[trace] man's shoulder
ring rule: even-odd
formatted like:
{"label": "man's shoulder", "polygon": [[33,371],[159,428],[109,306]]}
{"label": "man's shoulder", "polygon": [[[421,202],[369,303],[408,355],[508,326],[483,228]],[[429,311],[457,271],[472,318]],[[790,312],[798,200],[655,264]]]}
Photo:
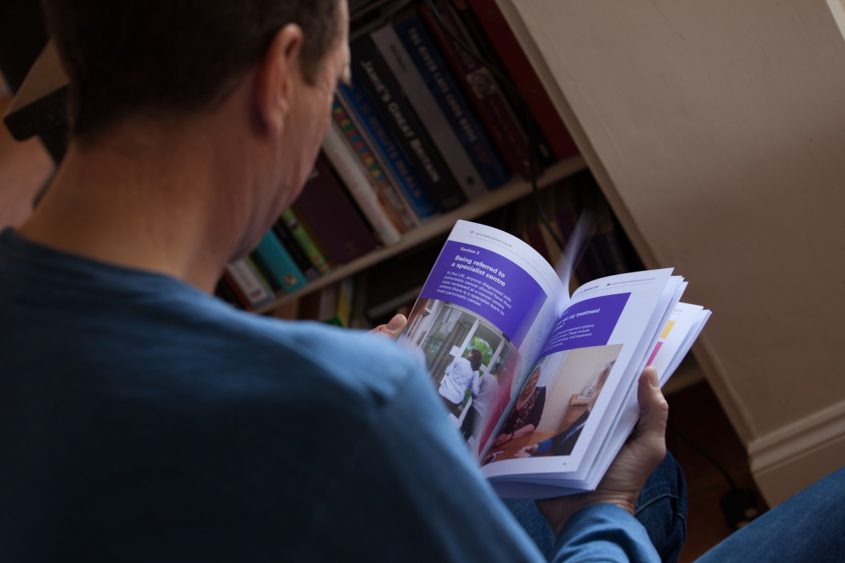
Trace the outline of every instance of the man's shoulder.
{"label": "man's shoulder", "polygon": [[277,378],[287,388],[303,389],[308,388],[319,389],[322,394],[337,391],[367,401],[383,402],[396,395],[411,377],[421,377],[424,368],[418,355],[383,336],[356,330],[344,329],[310,321],[287,321],[236,312],[222,328],[220,336],[240,347],[244,365],[259,376]]}

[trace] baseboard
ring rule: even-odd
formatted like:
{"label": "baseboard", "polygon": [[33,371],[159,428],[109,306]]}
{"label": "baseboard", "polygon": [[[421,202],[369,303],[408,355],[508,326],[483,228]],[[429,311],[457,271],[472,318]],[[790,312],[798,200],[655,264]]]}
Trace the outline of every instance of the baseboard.
{"label": "baseboard", "polygon": [[769,506],[775,506],[793,494],[835,470],[845,465],[845,400],[819,412],[796,421],[752,441],[748,447],[751,471],[757,485]]}

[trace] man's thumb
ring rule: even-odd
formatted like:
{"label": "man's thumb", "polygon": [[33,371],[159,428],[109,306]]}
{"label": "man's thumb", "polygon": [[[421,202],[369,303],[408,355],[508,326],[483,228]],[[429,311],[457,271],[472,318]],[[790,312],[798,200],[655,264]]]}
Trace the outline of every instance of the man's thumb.
{"label": "man's thumb", "polygon": [[655,368],[647,367],[640,377],[638,388],[638,399],[640,410],[640,417],[637,430],[637,435],[642,437],[657,438],[664,441],[668,416],[668,404],[660,389]]}

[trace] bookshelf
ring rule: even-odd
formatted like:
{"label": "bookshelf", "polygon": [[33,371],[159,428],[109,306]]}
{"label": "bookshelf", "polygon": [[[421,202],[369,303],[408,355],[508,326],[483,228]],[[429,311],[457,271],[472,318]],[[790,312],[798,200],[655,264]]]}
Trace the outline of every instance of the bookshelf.
{"label": "bookshelf", "polygon": [[[530,193],[532,189],[530,182],[521,179],[514,180],[502,187],[473,200],[453,211],[436,216],[403,236],[397,243],[377,250],[336,268],[297,291],[279,296],[272,302],[256,310],[257,313],[268,313],[292,301],[319,290],[353,275],[377,263],[399,254],[439,235],[447,233],[458,219],[471,220],[510,203]],[[557,163],[548,168],[538,180],[538,186],[543,189],[575,173],[585,169],[586,165],[582,157],[576,156]]]}

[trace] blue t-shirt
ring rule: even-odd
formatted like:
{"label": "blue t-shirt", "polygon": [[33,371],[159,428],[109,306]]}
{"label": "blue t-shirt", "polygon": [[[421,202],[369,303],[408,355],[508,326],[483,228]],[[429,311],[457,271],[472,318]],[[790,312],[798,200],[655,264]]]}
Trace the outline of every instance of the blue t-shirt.
{"label": "blue t-shirt", "polygon": [[[169,276],[111,265],[59,252],[28,242],[9,229],[0,234],[0,495],[0,555],[1,561],[308,561],[312,560],[425,561],[516,561],[541,559],[542,555],[480,475],[417,358],[383,337],[301,322],[291,323],[244,313]],[[556,549],[561,556],[579,543],[565,533]],[[610,507],[595,514],[629,523]],[[641,536],[627,542],[638,547]]]}

